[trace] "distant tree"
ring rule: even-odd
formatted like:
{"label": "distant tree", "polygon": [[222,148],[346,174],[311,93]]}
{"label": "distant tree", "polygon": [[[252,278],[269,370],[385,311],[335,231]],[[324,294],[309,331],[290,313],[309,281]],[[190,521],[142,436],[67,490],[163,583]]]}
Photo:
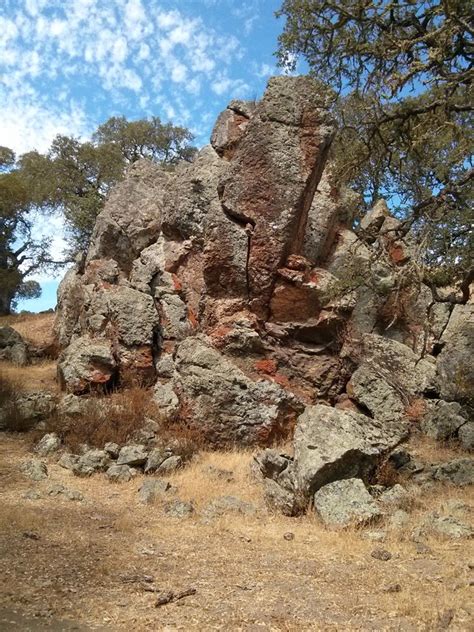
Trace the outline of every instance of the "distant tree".
{"label": "distant tree", "polygon": [[27,186],[20,170],[16,165],[14,151],[0,146],[0,315],[10,314],[19,299],[24,298],[36,298],[40,296],[42,290],[36,281],[26,279],[28,275],[52,265],[49,256],[48,240],[35,240],[32,234],[32,215],[33,205]]}
{"label": "distant tree", "polygon": [[423,246],[420,264],[426,281],[434,283],[458,282],[464,289],[473,279],[473,259],[472,212],[474,172],[472,162],[474,143],[472,130],[474,55],[474,22],[471,2],[463,0],[435,0],[403,2],[395,0],[285,0],[279,13],[287,19],[280,39],[278,54],[281,65],[294,67],[299,55],[306,60],[313,75],[331,87],[340,129],[334,148],[334,159],[339,177],[361,193],[368,208],[378,197],[386,197],[399,217],[405,220],[399,233],[411,232]]}
{"label": "distant tree", "polygon": [[171,169],[179,160],[191,160],[196,150],[190,144],[193,137],[187,129],[169,123],[163,124],[158,117],[131,122],[122,117],[113,117],[97,129],[90,141],[82,142],[75,138],[59,135],[54,140],[46,156],[34,151],[23,155],[20,162],[23,172],[36,203],[44,208],[49,207],[59,209],[65,217],[70,249],[68,254],[69,260],[78,252],[87,248],[97,216],[103,206],[110,188],[122,179],[127,166],[143,157]]}

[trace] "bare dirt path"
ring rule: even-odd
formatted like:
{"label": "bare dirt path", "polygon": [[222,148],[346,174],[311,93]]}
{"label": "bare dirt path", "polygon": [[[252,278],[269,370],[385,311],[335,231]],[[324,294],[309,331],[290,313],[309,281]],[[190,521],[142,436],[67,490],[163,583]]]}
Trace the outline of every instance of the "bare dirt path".
{"label": "bare dirt path", "polygon": [[[203,455],[202,462],[170,478],[183,499],[195,498],[198,511],[190,518],[174,519],[164,515],[160,506],[142,506],[136,501],[140,478],[121,485],[112,485],[102,475],[87,479],[77,478],[50,460],[48,480],[34,483],[19,471],[21,461],[30,457],[28,438],[0,433],[0,630],[9,630],[329,630],[433,630],[448,625],[450,630],[469,630],[471,626],[469,564],[474,558],[471,543],[430,541],[424,550],[400,537],[382,544],[392,552],[392,559],[385,562],[370,557],[375,545],[356,532],[332,533],[321,528],[313,517],[294,519],[268,515],[263,510],[252,516],[226,515],[206,523],[202,521],[201,503],[225,492],[243,497],[251,493],[258,507],[260,501],[254,488],[246,483],[249,456],[243,454],[238,465],[235,455],[220,455],[220,462],[235,468],[235,483],[209,483],[203,490],[203,467],[218,456]],[[56,483],[83,493],[82,503],[47,493]],[[170,590],[176,594],[191,588],[195,593],[156,608],[157,598]],[[34,501],[23,497],[30,490],[42,496]],[[400,592],[387,592],[389,586],[399,584]],[[283,537],[291,531],[293,539]]]}

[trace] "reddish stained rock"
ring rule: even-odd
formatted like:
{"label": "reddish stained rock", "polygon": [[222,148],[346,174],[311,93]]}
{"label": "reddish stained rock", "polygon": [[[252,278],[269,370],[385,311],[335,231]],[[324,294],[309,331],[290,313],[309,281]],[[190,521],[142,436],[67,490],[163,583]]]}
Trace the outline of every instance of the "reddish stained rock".
{"label": "reddish stained rock", "polygon": [[[229,170],[221,179],[219,193],[225,216],[236,224],[248,237],[245,285],[251,307],[261,317],[268,317],[270,300],[275,282],[277,271],[292,253],[299,254],[302,246],[309,209],[326,160],[326,156],[334,133],[333,122],[323,105],[316,82],[307,77],[277,77],[270,80],[262,101],[258,105],[237,148]],[[222,241],[209,245],[222,268],[226,269],[234,257],[233,248],[223,248]],[[229,288],[231,293],[236,284],[230,283]],[[241,287],[242,278],[235,281]]]}
{"label": "reddish stained rock", "polygon": [[255,362],[254,366],[257,371],[262,372],[269,375],[275,375],[278,368],[278,364],[276,360],[272,359],[262,359]]}

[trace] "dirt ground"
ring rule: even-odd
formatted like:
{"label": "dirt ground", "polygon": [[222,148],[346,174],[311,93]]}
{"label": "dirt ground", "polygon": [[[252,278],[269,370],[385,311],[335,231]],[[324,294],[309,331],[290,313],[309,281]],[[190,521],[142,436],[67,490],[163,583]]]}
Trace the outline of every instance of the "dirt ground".
{"label": "dirt ground", "polygon": [[[259,489],[250,476],[251,453],[204,453],[191,466],[169,477],[180,500],[194,499],[196,514],[182,520],[165,516],[160,505],[140,505],[136,495],[143,476],[124,484],[112,484],[101,474],[88,479],[77,478],[48,458],[49,478],[38,483],[27,479],[19,470],[21,462],[31,456],[31,439],[26,435],[4,434],[0,434],[0,630],[11,630],[393,630],[472,630],[472,568],[474,560],[472,542],[431,539],[421,548],[402,533],[391,533],[383,544],[370,542],[358,531],[331,532],[324,529],[312,515],[296,519],[268,514],[263,507]],[[205,523],[201,512],[210,499],[228,494],[250,501],[260,509],[253,515],[228,514]],[[445,498],[469,501],[469,491],[439,488],[424,498],[414,513],[429,510]],[[84,494],[81,502],[47,494],[53,484],[61,484]],[[195,593],[158,607],[154,604],[163,591]],[[209,464],[234,471],[231,481],[212,478],[209,474]],[[389,562],[372,558],[370,552],[381,546],[393,553]],[[31,501],[22,496],[33,489],[42,497]]]}

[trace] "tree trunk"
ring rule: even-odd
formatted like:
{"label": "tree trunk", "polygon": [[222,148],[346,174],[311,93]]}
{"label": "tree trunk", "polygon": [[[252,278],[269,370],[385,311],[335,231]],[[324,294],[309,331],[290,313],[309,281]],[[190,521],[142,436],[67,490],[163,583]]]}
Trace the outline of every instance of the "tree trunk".
{"label": "tree trunk", "polygon": [[9,290],[0,287],[0,316],[9,315],[11,314],[11,310],[12,306],[13,296]]}

